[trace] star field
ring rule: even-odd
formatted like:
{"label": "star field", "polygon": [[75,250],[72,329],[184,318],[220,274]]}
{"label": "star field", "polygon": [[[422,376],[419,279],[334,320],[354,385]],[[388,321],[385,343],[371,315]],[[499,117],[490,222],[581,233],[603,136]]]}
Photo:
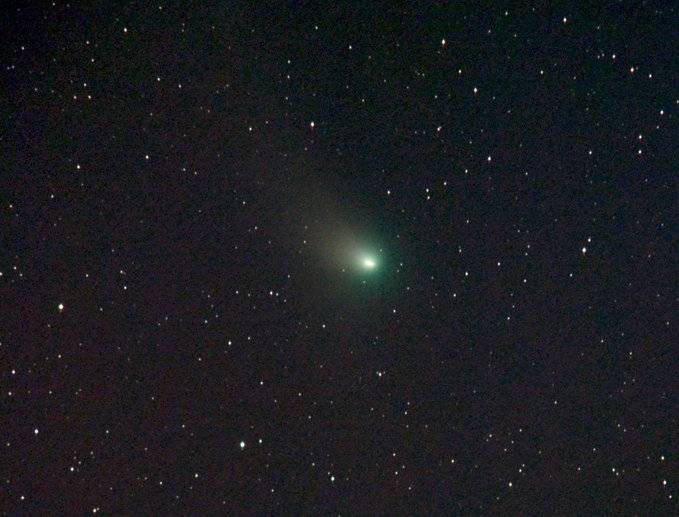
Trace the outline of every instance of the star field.
{"label": "star field", "polygon": [[679,139],[679,13],[674,2],[554,3],[469,3],[57,2],[4,5],[2,21],[2,107],[0,205],[0,511],[4,515],[301,515],[528,515],[577,514],[673,515],[677,513],[677,264],[677,143]]}

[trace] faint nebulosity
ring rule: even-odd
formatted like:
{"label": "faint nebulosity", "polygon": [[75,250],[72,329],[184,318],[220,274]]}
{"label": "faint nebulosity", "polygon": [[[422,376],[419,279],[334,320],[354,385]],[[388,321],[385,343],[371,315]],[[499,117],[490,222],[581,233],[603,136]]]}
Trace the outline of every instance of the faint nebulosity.
{"label": "faint nebulosity", "polygon": [[0,511],[4,515],[609,515],[677,515],[677,346],[679,74],[679,4],[669,1],[585,3],[338,2],[55,2],[3,4],[0,207],[0,439],[2,445]]}

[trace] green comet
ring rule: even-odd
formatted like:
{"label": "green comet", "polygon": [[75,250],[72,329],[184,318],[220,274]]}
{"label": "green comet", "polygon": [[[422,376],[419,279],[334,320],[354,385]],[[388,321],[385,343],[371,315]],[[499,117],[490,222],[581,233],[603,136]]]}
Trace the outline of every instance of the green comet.
{"label": "green comet", "polygon": [[367,270],[371,270],[375,269],[377,265],[376,260],[370,257],[364,257],[362,260],[362,264],[363,268]]}

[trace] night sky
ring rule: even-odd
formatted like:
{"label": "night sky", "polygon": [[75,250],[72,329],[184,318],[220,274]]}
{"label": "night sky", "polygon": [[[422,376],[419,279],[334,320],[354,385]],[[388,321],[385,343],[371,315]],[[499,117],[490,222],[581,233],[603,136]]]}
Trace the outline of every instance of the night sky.
{"label": "night sky", "polygon": [[677,515],[678,343],[679,4],[672,2],[545,3],[349,2],[70,2],[56,0],[4,6],[1,19],[0,330],[0,511],[5,515],[181,515],[610,514]]}

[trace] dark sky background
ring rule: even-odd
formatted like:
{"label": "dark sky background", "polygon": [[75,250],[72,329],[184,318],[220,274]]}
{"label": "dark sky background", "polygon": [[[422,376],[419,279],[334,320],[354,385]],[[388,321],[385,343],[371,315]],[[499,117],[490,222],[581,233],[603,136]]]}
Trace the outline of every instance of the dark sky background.
{"label": "dark sky background", "polygon": [[[0,509],[4,515],[103,513],[107,515],[334,514],[677,514],[677,492],[677,218],[679,115],[679,8],[675,2],[506,2],[386,4],[369,2],[56,2],[2,5],[0,172]],[[378,266],[369,272],[345,257],[370,252]]]}

